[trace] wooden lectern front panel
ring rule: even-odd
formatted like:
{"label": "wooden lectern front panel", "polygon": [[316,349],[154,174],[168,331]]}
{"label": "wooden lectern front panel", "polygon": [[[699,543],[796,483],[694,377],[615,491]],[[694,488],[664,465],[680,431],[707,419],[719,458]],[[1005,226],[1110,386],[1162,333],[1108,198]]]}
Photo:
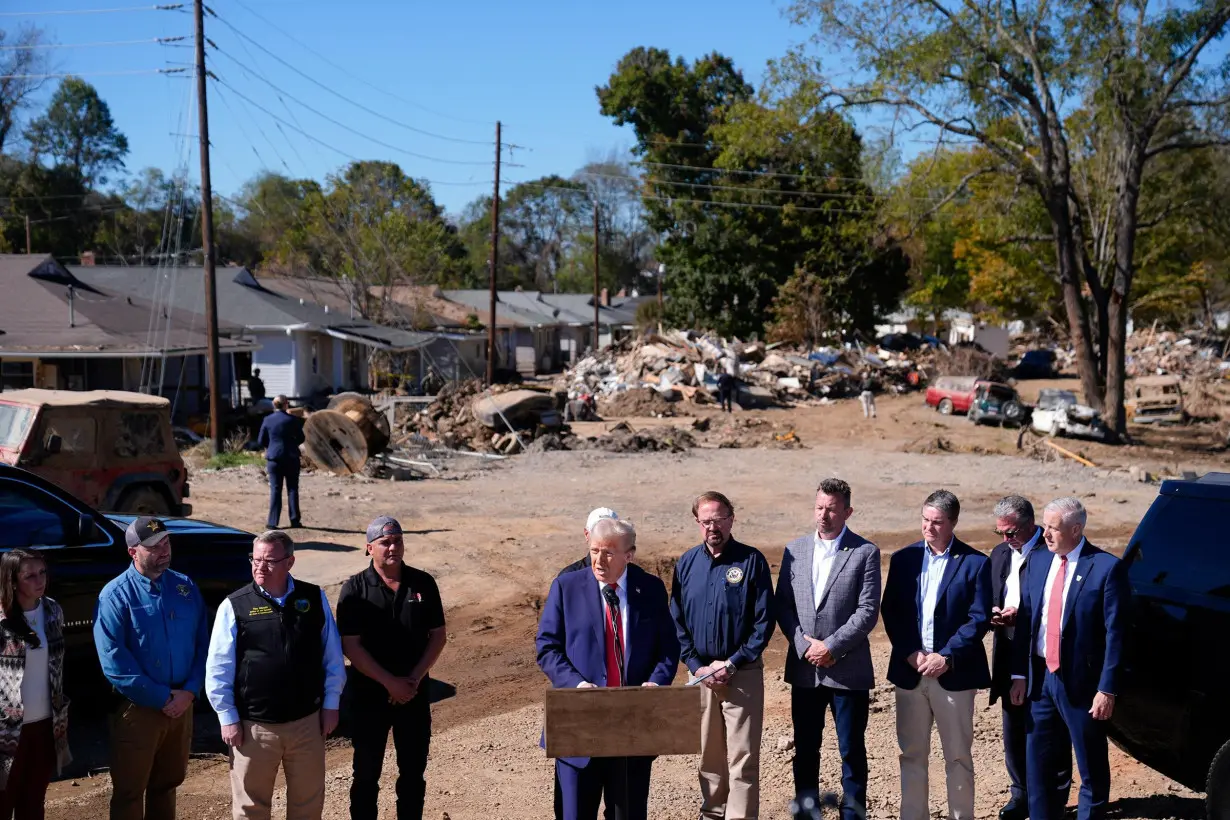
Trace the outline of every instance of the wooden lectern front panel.
{"label": "wooden lectern front panel", "polygon": [[547,757],[593,757],[678,755],[699,753],[702,706],[700,687],[670,686],[573,689],[547,689],[545,704],[545,742]]}

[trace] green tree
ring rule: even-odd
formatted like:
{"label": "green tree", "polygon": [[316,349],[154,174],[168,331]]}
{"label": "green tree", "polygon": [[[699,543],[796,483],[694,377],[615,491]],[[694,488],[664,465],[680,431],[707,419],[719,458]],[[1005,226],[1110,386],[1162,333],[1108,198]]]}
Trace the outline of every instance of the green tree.
{"label": "green tree", "polygon": [[127,138],[115,126],[108,105],[101,99],[93,86],[80,78],[70,77],[63,80],[52,98],[44,115],[30,123],[25,134],[34,158],[49,157],[55,165],[73,170],[89,185],[106,183],[106,174],[124,167],[124,158],[129,151]]}
{"label": "green tree", "polygon": [[[901,0],[794,0],[790,10],[795,21],[816,31],[815,43],[852,53],[854,64],[842,69],[861,80],[842,88],[824,80],[817,64],[797,52],[792,67],[817,85],[821,99],[835,98],[843,104],[887,108],[904,126],[928,125],[945,136],[981,144],[992,163],[984,170],[1005,173],[1038,198],[1047,215],[1067,321],[1087,401],[1103,407],[1116,430],[1124,432],[1124,333],[1135,265],[1142,187],[1150,161],[1166,153],[1193,150],[1226,142],[1222,121],[1230,78],[1223,66],[1200,64],[1208,45],[1220,37],[1230,16],[1228,3],[1149,7],[1147,0],[1101,5],[970,0],[956,6]],[[1115,156],[1107,190],[1113,191],[1113,272],[1104,279],[1088,254],[1090,231],[1073,177],[1077,141],[1067,117],[1084,107],[1101,137],[1092,141]]]}

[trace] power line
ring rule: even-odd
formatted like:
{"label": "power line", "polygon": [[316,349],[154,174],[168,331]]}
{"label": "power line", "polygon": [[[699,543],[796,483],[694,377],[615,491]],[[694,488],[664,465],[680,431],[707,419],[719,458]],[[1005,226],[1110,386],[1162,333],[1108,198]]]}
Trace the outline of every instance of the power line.
{"label": "power line", "polygon": [[[217,82],[229,91],[235,94],[242,100],[256,108],[279,124],[279,130],[283,124],[317,144],[343,156],[355,162],[363,162],[361,158],[328,143],[300,128],[287,122],[276,115],[263,106],[242,94],[215,73],[211,72]],[[458,186],[486,185],[486,180],[454,181],[441,181],[415,177],[410,174],[410,178],[433,185]],[[290,169],[284,158],[279,155],[282,164],[289,172]],[[272,141],[266,136],[266,140],[273,147]],[[468,164],[484,165],[487,163],[469,163]],[[288,141],[288,146],[295,147]],[[302,156],[299,161],[303,162]],[[278,149],[274,148],[276,154]]]}
{"label": "power line", "polygon": [[[862,193],[760,189],[746,186],[720,185],[632,177],[581,171],[574,176],[639,182],[657,186],[675,186],[700,189],[742,192],[751,194],[844,199],[891,199],[892,195],[883,195],[870,192]],[[809,177],[810,181],[819,182],[842,179],[837,177]],[[910,197],[922,201],[931,202],[935,200]]]}
{"label": "power line", "polygon": [[81,72],[33,74],[18,74],[0,75],[0,80],[15,79],[45,79],[96,76],[124,76],[154,74],[170,75],[187,71],[187,68],[164,68],[160,69],[131,70],[119,71]]}
{"label": "power line", "polygon": [[843,177],[839,176],[796,174],[781,172],[757,171],[684,165],[643,161],[637,161],[632,164],[645,167],[664,168],[716,174],[730,174],[816,181],[817,180],[826,180],[856,182],[867,182],[864,178]]}
{"label": "power line", "polygon": [[22,51],[40,49],[62,49],[123,46],[147,44],[154,44],[169,45],[187,39],[187,36],[152,38],[136,40],[112,41],[102,41],[66,44],[44,43],[21,45],[0,45],[0,50],[18,50]]}
{"label": "power line", "polygon": [[[390,150],[396,151],[421,160],[443,164],[471,166],[485,166],[489,164],[484,161],[462,160],[448,159],[430,156],[407,150],[383,141],[350,126],[286,94],[304,108],[336,126]],[[234,94],[260,109],[273,118],[288,125],[276,115],[258,104],[214,74],[215,80],[230,90]],[[295,126],[290,126],[311,139],[315,139],[305,131]]]}
{"label": "power line", "polygon": [[[349,104],[380,119],[412,132],[433,138],[451,142],[486,146],[491,144],[490,140],[477,140],[454,137],[433,132],[416,127],[392,118],[376,110],[366,106],[322,83],[280,57],[241,31],[224,19],[215,14],[216,19],[232,30],[236,34],[279,63],[318,87]],[[257,79],[287,96],[291,96],[263,77],[255,75]],[[217,50],[242,68],[248,70],[237,59],[217,48]]]}
{"label": "power line", "polygon": [[[643,199],[685,204],[710,205],[722,207],[744,207],[756,209],[777,210],[787,210],[803,212],[836,213],[844,213],[864,215],[868,214],[868,210],[860,210],[824,207],[802,206],[791,204],[784,205],[741,202],[727,202],[712,200],[701,200],[643,194],[639,197]],[[551,186],[533,182],[520,182],[510,181],[509,185],[515,186],[520,185],[547,190],[552,190],[589,196],[589,192],[570,188],[565,188],[558,186]]]}
{"label": "power line", "polygon": [[393,99],[416,108],[433,115],[463,123],[488,126],[493,124],[489,121],[483,121],[464,118],[433,110],[419,103],[392,93],[355,74],[343,65],[335,62],[325,55],[309,46],[257,12],[241,0],[233,0],[236,4],[283,36],[295,43],[336,70],[372,89]]}
{"label": "power line", "polygon": [[0,12],[0,17],[17,17],[63,15],[84,15],[146,11],[173,11],[184,10],[184,3],[141,6],[101,9],[88,9],[21,12]]}

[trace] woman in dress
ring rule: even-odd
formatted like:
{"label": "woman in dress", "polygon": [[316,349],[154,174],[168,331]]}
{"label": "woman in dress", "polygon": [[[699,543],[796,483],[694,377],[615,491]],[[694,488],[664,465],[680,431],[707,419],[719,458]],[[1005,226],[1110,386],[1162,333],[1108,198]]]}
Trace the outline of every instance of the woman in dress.
{"label": "woman in dress", "polygon": [[37,551],[14,549],[0,557],[0,790],[0,820],[43,820],[45,795],[53,772],[57,773],[71,760],[66,735],[68,701],[63,694],[64,616],[59,604],[44,595],[47,584],[47,564]]}

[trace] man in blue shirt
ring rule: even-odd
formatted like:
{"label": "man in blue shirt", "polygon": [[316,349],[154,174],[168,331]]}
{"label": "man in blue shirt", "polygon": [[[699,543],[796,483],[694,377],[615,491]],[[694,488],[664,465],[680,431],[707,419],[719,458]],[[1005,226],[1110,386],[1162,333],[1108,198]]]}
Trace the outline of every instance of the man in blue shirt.
{"label": "man in blue shirt", "polygon": [[675,567],[670,602],[683,659],[694,679],[704,679],[700,775],[702,798],[701,817],[717,820],[753,820],[759,816],[759,757],[763,724],[763,654],[775,626],[771,573],[765,557],[757,550],[731,538],[735,512],[729,499],[719,492],[705,492],[691,506],[704,541],[681,556]]}
{"label": "man in blue shirt", "polygon": [[293,579],[294,543],[285,532],[273,530],[256,537],[251,558],[253,582],[232,594],[219,607],[209,646],[206,674],[206,693],[219,718],[223,740],[231,749],[232,814],[236,818],[269,819],[278,767],[285,769],[287,820],[319,820],[324,803],[325,739],[336,727],[346,675],[341,643],[327,597],[319,586]]}
{"label": "man in blue shirt", "polygon": [[185,777],[192,735],[193,703],[203,683],[208,631],[206,606],[196,585],[187,577],[170,569],[171,539],[164,523],[155,517],[138,517],[127,528],[126,541],[133,563],[123,574],[109,582],[100,593],[94,624],[94,637],[103,672],[122,699],[111,721],[111,820],[175,820],[176,789]]}
{"label": "man in blue shirt", "polygon": [[267,526],[270,530],[277,529],[280,520],[282,488],[285,483],[289,509],[290,527],[297,528],[302,524],[299,504],[300,446],[304,441],[303,421],[287,412],[289,401],[285,395],[278,395],[273,401],[274,411],[263,420],[257,439],[257,445],[265,450],[267,472],[270,484],[270,501]]}

